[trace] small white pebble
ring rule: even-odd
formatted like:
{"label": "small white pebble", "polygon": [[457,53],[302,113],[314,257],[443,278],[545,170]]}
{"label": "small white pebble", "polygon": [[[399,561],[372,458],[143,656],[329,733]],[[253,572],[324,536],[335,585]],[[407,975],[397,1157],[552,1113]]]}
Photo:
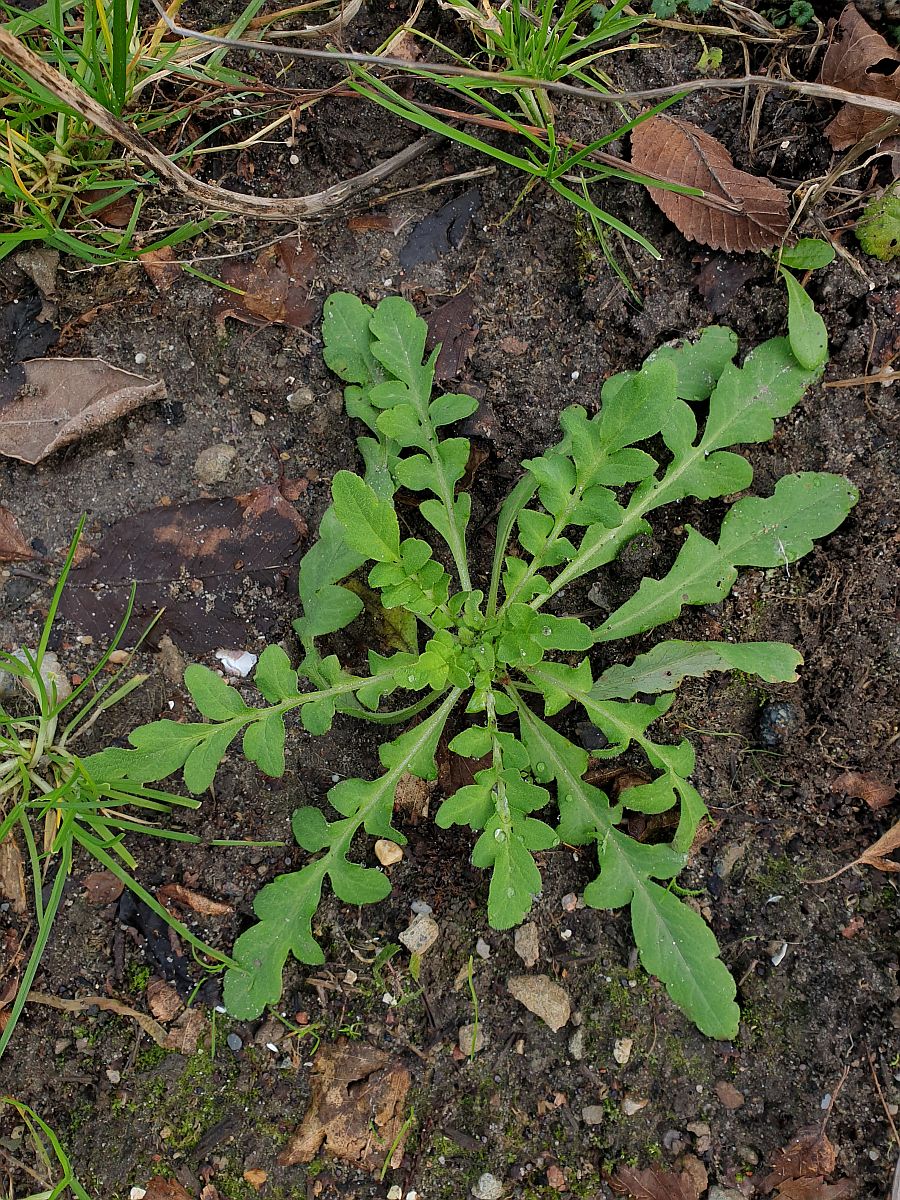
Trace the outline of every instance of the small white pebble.
{"label": "small white pebble", "polygon": [[426,902],[422,900],[414,900],[410,906],[413,913],[417,915],[431,915],[433,912],[433,908]]}
{"label": "small white pebble", "polygon": [[266,1043],[266,1047],[270,1052],[274,1053],[278,1053],[278,1046],[274,1043],[270,1042]]}
{"label": "small white pebble", "polygon": [[238,117],[242,117],[242,110],[238,108],[233,108],[233,116]]}
{"label": "small white pebble", "polygon": [[332,783],[336,783],[340,781],[340,775],[336,773],[331,775],[331,779]]}
{"label": "small white pebble", "polygon": [[300,160],[299,156],[295,154],[291,154],[289,157],[289,161],[291,165],[295,166],[299,164]]}
{"label": "small white pebble", "polygon": [[580,376],[580,370],[576,370],[571,373],[571,377],[572,381],[577,381]]}
{"label": "small white pebble", "polygon": [[385,992],[382,997],[382,1003],[388,1006],[397,1006],[397,999],[389,992]]}
{"label": "small white pebble", "polygon": [[826,1093],[822,1098],[820,1102],[820,1109],[824,1111],[828,1109],[831,1103],[832,1097],[830,1093]]}
{"label": "small white pebble", "polygon": [[476,954],[483,959],[488,959],[490,956],[491,947],[483,938],[479,937],[476,943]]}
{"label": "small white pebble", "polygon": [[571,929],[567,928],[560,931],[560,936],[562,940],[566,941],[570,940],[573,935]]}
{"label": "small white pebble", "polygon": [[144,365],[147,361],[147,355],[142,352],[137,352],[134,356],[134,360],[137,365]]}
{"label": "small white pebble", "polygon": [[393,282],[393,277],[388,277],[383,280],[383,284],[386,288],[392,286]]}
{"label": "small white pebble", "polygon": [[398,1185],[394,1185],[387,1191],[387,1200],[402,1200],[402,1188]]}
{"label": "small white pebble", "polygon": [[788,945],[786,941],[782,941],[781,945],[771,957],[772,966],[778,967],[784,959],[788,949]]}

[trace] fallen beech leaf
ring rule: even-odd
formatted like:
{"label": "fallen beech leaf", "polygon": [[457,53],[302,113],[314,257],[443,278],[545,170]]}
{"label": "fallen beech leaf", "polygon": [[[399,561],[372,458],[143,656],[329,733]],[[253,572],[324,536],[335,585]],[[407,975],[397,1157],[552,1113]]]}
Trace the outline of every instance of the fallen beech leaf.
{"label": "fallen beech leaf", "polygon": [[314,306],[310,300],[310,289],[317,255],[312,246],[292,237],[266,248],[254,262],[229,262],[222,267],[222,280],[241,292],[225,293],[216,311],[215,322],[220,332],[227,316],[255,325],[282,324],[297,328],[307,326],[314,317]]}
{"label": "fallen beech leaf", "polygon": [[787,231],[789,222],[787,193],[769,181],[735,168],[730,155],[722,144],[692,123],[659,115],[643,121],[632,130],[632,165],[639,171],[647,171],[683,185],[702,189],[709,194],[737,206],[734,212],[714,207],[700,198],[652,187],[648,189],[651,198],[686,238],[714,248],[740,253],[768,248],[780,243]]}
{"label": "fallen beech leaf", "polygon": [[144,1193],[144,1200],[193,1200],[193,1198],[177,1180],[171,1180],[158,1176],[149,1180]]}
{"label": "fallen beech leaf", "polygon": [[404,1102],[412,1080],[408,1070],[376,1047],[341,1039],[334,1045],[321,1048],[315,1058],[310,1084],[310,1104],[301,1126],[277,1159],[282,1166],[310,1162],[323,1145],[327,1152],[370,1171],[382,1170],[386,1148],[393,1147],[390,1166],[398,1166],[402,1160],[405,1136],[400,1136],[405,1116]]}
{"label": "fallen beech leaf", "polygon": [[0,454],[34,465],[59,449],[81,439],[112,421],[122,418],[150,401],[165,398],[166,390],[163,381],[153,381],[117,368],[101,359],[36,359],[23,363],[26,385],[16,398],[0,407]]}
{"label": "fallen beech leaf", "polygon": [[244,1171],[242,1177],[255,1191],[259,1192],[268,1178],[268,1173],[264,1170],[260,1168],[251,1168]]}
{"label": "fallen beech leaf", "polygon": [[176,259],[175,250],[169,245],[156,250],[143,252],[138,257],[152,283],[158,292],[163,293],[168,292],[174,282],[184,275],[181,263]]}
{"label": "fallen beech leaf", "polygon": [[25,541],[21,533],[15,517],[8,509],[0,504],[0,562],[26,561],[35,558],[35,553]]}
{"label": "fallen beech leaf", "polygon": [[842,794],[858,799],[862,799],[872,810],[876,811],[887,806],[897,793],[893,784],[879,779],[873,775],[857,772],[847,771],[832,781],[829,789],[832,794]]}
{"label": "fallen beech leaf", "polygon": [[151,509],[127,517],[108,528],[95,547],[96,555],[73,570],[62,600],[62,612],[85,632],[105,638],[118,627],[134,581],[137,585],[130,633],[136,635],[161,608],[166,609],[154,632],[168,633],[179,648],[192,653],[215,649],[227,644],[242,645],[247,637],[247,620],[244,608],[250,591],[266,589],[269,595],[254,617],[259,632],[265,637],[279,620],[270,590],[283,587],[298,558],[307,525],[276,485],[267,485],[244,495],[221,499],[203,499],[179,505]]}
{"label": "fallen beech leaf", "polygon": [[231,914],[234,910],[229,904],[213,900],[192,889],[176,883],[161,886],[157,891],[157,898],[167,907],[169,901],[185,906],[204,916],[222,916]]}
{"label": "fallen beech leaf", "polygon": [[178,1018],[163,1042],[163,1047],[183,1055],[189,1056],[196,1053],[201,1039],[205,1035],[207,1028],[207,1021],[202,1012],[194,1008],[187,1008]]}
{"label": "fallen beech leaf", "polygon": [[832,1143],[819,1126],[800,1130],[788,1145],[775,1154],[771,1171],[761,1183],[762,1190],[768,1192],[786,1181],[823,1177],[832,1173],[836,1165],[836,1153]]}
{"label": "fallen beech leaf", "polygon": [[184,1004],[177,992],[172,986],[160,979],[154,978],[148,982],[146,992],[148,1006],[153,1016],[159,1021],[167,1024],[174,1020],[184,1009]]}
{"label": "fallen beech leaf", "polygon": [[10,903],[13,913],[20,914],[27,912],[27,898],[22,855],[11,831],[0,842],[0,896]]}
{"label": "fallen beech leaf", "polygon": [[[852,3],[846,5],[832,31],[832,40],[823,59],[820,75],[821,82],[850,91],[891,100],[900,100],[900,54],[868,24]],[[845,103],[824,131],[834,150],[847,149],[884,122],[887,114]]]}
{"label": "fallen beech leaf", "polygon": [[621,1194],[629,1195],[634,1200],[699,1200],[700,1193],[695,1179],[687,1172],[678,1173],[658,1167],[652,1167],[639,1170],[620,1165],[610,1180],[611,1185]]}
{"label": "fallen beech leaf", "polygon": [[85,889],[88,903],[99,906],[110,904],[121,896],[125,886],[112,871],[101,870],[92,872],[86,875],[82,882]]}

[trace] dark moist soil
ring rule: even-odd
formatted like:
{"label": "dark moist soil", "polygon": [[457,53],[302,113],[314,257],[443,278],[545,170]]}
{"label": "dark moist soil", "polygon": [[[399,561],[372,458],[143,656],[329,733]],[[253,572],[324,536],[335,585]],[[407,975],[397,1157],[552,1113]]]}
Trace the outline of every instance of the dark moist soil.
{"label": "dark moist soil", "polygon": [[[244,1171],[267,1172],[261,1196],[384,1197],[391,1185],[429,1200],[464,1198],[487,1170],[515,1197],[609,1196],[604,1176],[618,1164],[669,1167],[693,1153],[717,1185],[755,1196],[780,1146],[824,1118],[838,1157],[834,1177],[856,1179],[858,1197],[884,1197],[896,1154],[886,1114],[900,1098],[897,888],[894,875],[855,869],[826,885],[812,883],[853,859],[896,819],[831,787],[845,769],[896,781],[898,462],[892,395],[888,389],[816,386],[765,446],[746,449],[763,495],[783,473],[809,469],[847,473],[861,500],[841,529],[790,570],[749,571],[716,609],[690,610],[669,632],[680,638],[788,639],[806,659],[798,685],[771,687],[720,676],[685,684],[663,727],[670,738],[687,733],[697,750],[696,781],[712,812],[680,882],[694,890],[738,982],[743,1022],[733,1045],[705,1040],[637,964],[626,915],[570,906],[592,877],[592,862],[566,848],[541,855],[545,887],[531,914],[540,935],[539,972],[555,978],[571,996],[572,1020],[556,1034],[507,994],[506,979],[525,972],[509,933],[486,927],[486,878],[469,865],[469,832],[406,822],[409,844],[384,905],[357,911],[327,897],[316,921],[328,957],[323,968],[288,967],[280,1013],[310,1030],[295,1040],[275,1021],[238,1023],[213,1007],[214,1045],[189,1056],[158,1049],[131,1019],[91,1008],[74,1015],[32,1003],[0,1067],[0,1088],[35,1107],[58,1132],[91,1196],[119,1199],[157,1174],[177,1177],[194,1196],[210,1181],[227,1200],[256,1195]],[[739,261],[685,243],[638,187],[610,182],[600,202],[653,240],[662,260],[629,250],[640,305],[631,303],[570,206],[540,186],[519,199],[520,180],[505,169],[477,181],[483,203],[461,247],[403,274],[397,258],[413,226],[471,183],[412,191],[382,204],[401,232],[353,231],[347,210],[301,229],[318,256],[311,300],[343,287],[371,301],[401,291],[425,314],[465,290],[478,336],[456,387],[483,401],[472,432],[484,458],[473,482],[473,553],[486,566],[494,511],[525,458],[555,441],[559,411],[575,401],[595,412],[605,377],[638,364],[655,346],[718,321],[737,330],[743,350],[785,330],[785,296],[765,258],[746,257],[748,280],[712,314],[698,290],[698,275]],[[322,364],[318,318],[305,330],[212,323],[220,292],[191,276],[159,295],[138,264],[93,271],[63,260],[57,322],[71,322],[63,353],[99,357],[165,380],[169,396],[32,468],[0,460],[0,497],[48,561],[0,574],[0,645],[34,645],[58,559],[82,510],[91,546],[114,521],[157,505],[246,492],[283,475],[309,481],[296,506],[314,532],[336,470],[353,462],[359,428],[344,415],[338,384]],[[144,887],[180,882],[235,906],[233,917],[185,916],[197,934],[226,950],[249,921],[254,893],[300,858],[290,843],[289,816],[298,803],[322,804],[333,779],[376,772],[378,731],[341,721],[321,740],[292,730],[284,779],[270,781],[232,757],[199,811],[173,821],[206,839],[284,839],[284,846],[230,849],[132,841]],[[313,1050],[348,1034],[382,1048],[412,1071],[411,1133],[403,1163],[380,1179],[332,1157],[285,1168],[275,1158],[306,1112]],[[138,913],[88,904],[82,881],[91,864],[79,858],[35,986],[55,998],[105,995],[146,1011],[148,980],[157,973]],[[357,102],[331,100],[308,116],[295,169],[277,140],[243,157],[241,183],[232,157],[206,164],[211,178],[233,185],[278,193],[313,190],[400,148],[410,133]],[[843,255],[808,283],[832,339],[827,381],[852,379],[888,360],[899,306],[891,269],[862,256],[850,235]],[[693,97],[680,111],[726,142],[738,163],[794,185],[828,167],[824,107],[768,96],[751,155],[739,97]],[[610,604],[670,565],[687,522],[712,531],[725,506],[685,503],[670,512],[604,578]],[[177,651],[139,656],[149,681],[101,730],[107,740],[185,704]],[[699,44],[688,36],[654,52],[616,58],[620,84],[662,84],[689,75]],[[293,582],[277,576],[251,607],[243,648],[260,652],[259,626],[270,620],[292,650]],[[203,270],[289,230],[234,222],[191,246]],[[407,951],[392,954],[417,900],[431,905],[442,934],[412,978]],[[390,192],[485,164],[444,144],[389,183]],[[198,451],[221,441],[238,448],[228,480],[205,489],[194,474]],[[472,981],[487,1045],[471,1062],[453,1053],[459,1027],[474,1019],[465,969],[473,955]],[[83,672],[98,648],[78,641],[83,629],[61,623],[57,647],[67,672]],[[35,929],[2,906],[6,983],[16,946]],[[597,130],[597,114],[567,107],[565,125],[577,139]],[[23,278],[9,261],[3,267],[4,303],[25,294]],[[354,45],[376,46],[391,15],[356,30]],[[557,611],[593,612],[586,581]],[[634,1041],[627,1065],[612,1057],[617,1038]],[[314,402],[293,412],[287,400],[307,387]],[[725,71],[741,69],[733,44],[725,44]],[[178,221],[185,206],[160,199]],[[202,993],[215,1006],[217,983]]]}

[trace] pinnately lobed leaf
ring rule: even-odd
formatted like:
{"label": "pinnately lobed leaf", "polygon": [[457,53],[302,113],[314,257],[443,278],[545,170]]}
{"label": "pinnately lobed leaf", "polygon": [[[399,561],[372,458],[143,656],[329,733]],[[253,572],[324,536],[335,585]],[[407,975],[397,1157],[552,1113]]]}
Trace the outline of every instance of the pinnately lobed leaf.
{"label": "pinnately lobed leaf", "polygon": [[[340,902],[364,906],[384,898],[391,888],[386,873],[352,857],[363,834],[404,844],[393,814],[398,785],[405,776],[435,780],[440,739],[475,775],[437,807],[436,825],[466,830],[473,864],[489,872],[486,913],[493,928],[507,929],[524,919],[542,888],[542,854],[578,846],[597,856],[598,875],[584,891],[585,902],[599,908],[627,907],[643,967],[663,981],[671,999],[710,1037],[733,1038],[738,1028],[737,990],[710,929],[673,889],[707,809],[691,778],[697,757],[688,738],[653,732],[672,710],[680,683],[712,672],[738,671],[769,684],[792,683],[803,660],[794,647],[775,642],[661,640],[638,655],[616,656],[615,643],[677,619],[685,606],[722,601],[744,566],[783,570],[839,526],[857,499],[853,485],[837,475],[810,473],[782,477],[768,497],[743,496],[730,504],[718,532],[688,527],[673,564],[660,578],[644,578],[631,596],[597,625],[550,609],[568,584],[611,563],[667,503],[732,496],[749,488],[754,470],[741,448],[766,441],[821,373],[825,353],[807,296],[789,324],[789,336],[761,344],[736,365],[737,340],[732,330],[712,326],[694,340],[660,347],[639,369],[607,379],[595,414],[576,404],[562,412],[560,442],[525,462],[525,474],[500,510],[490,581],[474,579],[465,544],[472,497],[460,486],[470,454],[470,443],[449,428],[476,410],[471,396],[432,395],[436,350],[426,357],[426,325],[406,301],[392,296],[374,308],[338,293],[325,303],[325,360],[344,381],[347,412],[368,428],[359,441],[365,475],[339,470],[316,542],[300,565],[299,588],[303,612],[295,624],[305,654],[298,670],[278,646],[263,651],[253,681],[268,707],[250,708],[237,689],[204,668],[190,668],[186,682],[207,723],[189,726],[163,721],[131,734],[132,750],[108,750],[85,761],[109,778],[160,779],[180,768],[193,791],[207,787],[228,745],[241,734],[244,754],[270,776],[284,772],[285,718],[296,708],[307,732],[324,734],[337,714],[406,727],[379,745],[382,774],[375,780],[344,778],[327,793],[332,819],[312,805],[295,810],[292,823],[301,865],[263,888],[253,904],[257,922],[239,936],[225,981],[225,1005],[236,1018],[251,1019],[279,1000],[288,958],[315,965],[325,960],[316,919],[326,881]],[[348,625],[364,608],[378,641],[368,652],[368,673],[352,674],[316,641]],[[588,774],[592,758],[613,761],[626,753],[643,757],[643,774],[612,798]],[[671,814],[672,840],[642,843],[629,836],[623,818],[628,813]],[[585,717],[602,736],[592,756],[571,740],[569,708]],[[405,487],[402,538],[394,494]],[[789,263],[820,252],[799,246]]]}

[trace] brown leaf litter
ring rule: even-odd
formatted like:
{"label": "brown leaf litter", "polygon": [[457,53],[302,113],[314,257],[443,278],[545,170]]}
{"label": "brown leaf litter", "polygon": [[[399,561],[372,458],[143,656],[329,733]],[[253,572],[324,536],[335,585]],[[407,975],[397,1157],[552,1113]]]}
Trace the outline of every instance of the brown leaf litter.
{"label": "brown leaf litter", "polygon": [[110,870],[99,870],[88,873],[82,881],[88,903],[97,906],[104,906],[114,902],[120,897],[124,889],[124,883]]}
{"label": "brown leaf litter", "polygon": [[695,1176],[687,1171],[677,1172],[660,1167],[652,1167],[641,1169],[635,1169],[619,1164],[609,1182],[618,1194],[628,1195],[632,1200],[699,1200],[700,1194]]}
{"label": "brown leaf litter", "polygon": [[405,1101],[412,1081],[407,1068],[383,1051],[363,1043],[352,1043],[340,1038],[335,1045],[322,1047],[316,1056],[310,1081],[310,1104],[301,1126],[278,1157],[281,1166],[310,1162],[323,1146],[326,1152],[370,1171],[381,1171],[388,1149],[392,1148],[391,1165],[395,1167],[402,1161],[405,1139],[402,1130],[406,1114]]}
{"label": "brown leaf litter", "polygon": [[315,306],[310,298],[317,254],[310,244],[291,236],[265,248],[254,262],[227,262],[221,270],[222,281],[238,291],[224,293],[215,313],[215,323],[220,332],[227,317],[257,325],[280,324],[298,328],[306,327],[315,317]]}
{"label": "brown leaf litter", "polygon": [[101,359],[77,359],[58,357],[24,362],[25,385],[14,399],[0,406],[0,454],[34,465],[58,450],[80,440],[108,424],[129,414],[150,401],[165,398],[166,390],[163,381],[154,381],[120,369]]}
{"label": "brown leaf litter", "polygon": [[868,866],[886,873],[900,873],[900,862],[887,856],[900,849],[900,822],[898,822],[854,860],[827,876],[810,881],[815,884],[830,882],[855,866]]}
{"label": "brown leaf litter", "polygon": [[828,1185],[824,1179],[835,1171],[837,1162],[836,1150],[820,1125],[800,1130],[790,1143],[775,1155],[770,1173],[764,1177],[760,1185],[763,1192],[774,1192],[775,1200],[847,1200],[855,1194],[855,1185],[852,1180],[844,1179]]}
{"label": "brown leaf litter", "polygon": [[643,121],[632,130],[632,165],[637,171],[655,174],[682,185],[700,189],[728,205],[734,205],[734,210],[712,206],[702,198],[655,187],[648,188],[651,198],[686,238],[714,248],[739,253],[770,248],[781,242],[787,232],[789,223],[788,194],[768,180],[739,170],[723,145],[693,123],[657,114]]}
{"label": "brown leaf litter", "polygon": [[14,913],[23,915],[27,910],[27,899],[23,860],[21,852],[14,838],[14,834],[10,832],[0,843],[0,897],[9,902]]}
{"label": "brown leaf litter", "polygon": [[[868,24],[852,3],[847,4],[836,23],[832,23],[831,40],[822,63],[820,82],[849,91],[890,100],[900,101],[900,54]],[[844,104],[824,131],[834,150],[843,150],[855,144],[885,121],[885,113],[851,104]]]}
{"label": "brown leaf litter", "polygon": [[35,553],[27,543],[22,535],[15,516],[4,506],[0,504],[0,563],[6,562],[27,561],[35,558]]}
{"label": "brown leaf litter", "polygon": [[171,883],[158,888],[156,895],[160,902],[168,908],[173,904],[179,905],[188,908],[202,916],[222,916],[231,914],[234,910],[232,905],[209,898],[193,889],[177,883]]}
{"label": "brown leaf litter", "polygon": [[892,783],[869,774],[852,771],[846,771],[830,783],[829,791],[833,794],[843,794],[855,799],[861,799],[874,811],[880,810],[888,805],[898,792]]}
{"label": "brown leaf litter", "polygon": [[242,645],[247,636],[245,606],[255,590],[265,589],[266,601],[258,606],[257,631],[265,637],[274,627],[278,616],[270,592],[284,586],[300,555],[306,524],[279,485],[271,484],[235,497],[207,498],[171,506],[163,506],[130,515],[109,527],[96,545],[94,557],[73,569],[62,602],[63,616],[94,637],[108,637],[119,626],[133,583],[136,587],[131,633],[141,630],[160,609],[166,609],[154,633],[168,633],[181,650],[196,653],[227,645]]}

